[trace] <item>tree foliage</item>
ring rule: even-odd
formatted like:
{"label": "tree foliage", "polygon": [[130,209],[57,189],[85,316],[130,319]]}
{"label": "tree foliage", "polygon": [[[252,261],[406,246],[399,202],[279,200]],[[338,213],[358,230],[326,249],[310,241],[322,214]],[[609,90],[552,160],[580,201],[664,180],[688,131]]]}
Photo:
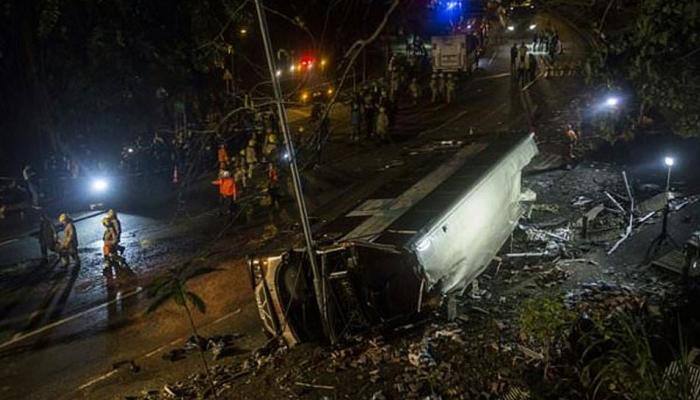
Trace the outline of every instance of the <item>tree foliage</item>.
{"label": "tree foliage", "polygon": [[573,0],[552,0],[545,2],[554,8],[572,6],[583,9],[592,26],[584,27],[596,32],[597,40],[587,66],[588,81],[604,89],[619,90],[629,95],[625,111],[617,116],[625,121],[615,127],[618,132],[636,128],[651,116],[655,120],[661,119],[677,134],[685,136],[700,136],[700,105],[695,96],[700,87],[700,2],[693,0],[639,0],[623,2],[616,0],[593,0],[584,2]]}

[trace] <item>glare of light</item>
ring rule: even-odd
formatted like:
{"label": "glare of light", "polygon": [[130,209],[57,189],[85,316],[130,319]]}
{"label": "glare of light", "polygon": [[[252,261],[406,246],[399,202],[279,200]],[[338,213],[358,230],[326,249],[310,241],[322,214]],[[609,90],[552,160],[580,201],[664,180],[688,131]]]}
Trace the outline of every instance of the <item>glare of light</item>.
{"label": "glare of light", "polygon": [[326,65],[327,61],[325,59],[321,59],[320,62],[321,67],[324,67]]}
{"label": "glare of light", "polygon": [[664,159],[664,162],[666,166],[670,167],[674,165],[675,161],[673,157],[666,156]]}
{"label": "glare of light", "polygon": [[619,103],[619,99],[616,97],[608,97],[605,102],[605,105],[609,107],[614,107],[618,105]]}
{"label": "glare of light", "polygon": [[312,69],[314,64],[311,62],[310,61],[307,65],[308,70],[311,70]]}
{"label": "glare of light", "polygon": [[280,77],[282,73],[282,71],[278,69],[275,74],[277,77]]}
{"label": "glare of light", "polygon": [[507,30],[510,31],[514,31],[515,27],[511,25],[507,27]]}
{"label": "glare of light", "polygon": [[334,89],[330,88],[327,90],[327,94],[329,95],[332,95],[334,91],[332,90]]}
{"label": "glare of light", "polygon": [[295,65],[291,65],[290,68],[290,72],[292,72],[292,74],[295,70]]}
{"label": "glare of light", "polygon": [[247,29],[245,28],[241,28],[239,32],[240,32],[241,35],[246,35],[247,33]]}
{"label": "glare of light", "polygon": [[94,192],[104,192],[108,187],[108,182],[104,179],[99,178],[94,180],[93,180],[91,184],[91,187]]}
{"label": "glare of light", "polygon": [[421,240],[417,242],[416,246],[416,250],[420,252],[426,251],[430,246],[431,242],[429,238],[422,238]]}
{"label": "glare of light", "polygon": [[529,30],[534,30],[536,28],[536,24],[532,24],[529,26]]}
{"label": "glare of light", "polygon": [[303,92],[305,93],[302,93],[301,98],[302,101],[306,101],[308,99],[309,95],[307,92]]}
{"label": "glare of light", "polygon": [[446,8],[447,10],[451,10],[456,8],[461,4],[457,1],[451,1],[447,3],[446,4]]}
{"label": "glare of light", "polygon": [[287,152],[285,152],[282,157],[283,157],[284,160],[288,160],[290,157],[289,158],[289,153]]}
{"label": "glare of light", "polygon": [[472,25],[467,25],[467,29],[471,29],[472,27]]}
{"label": "glare of light", "polygon": [[129,148],[127,149],[128,153],[133,153],[134,151],[134,149],[133,148]]}

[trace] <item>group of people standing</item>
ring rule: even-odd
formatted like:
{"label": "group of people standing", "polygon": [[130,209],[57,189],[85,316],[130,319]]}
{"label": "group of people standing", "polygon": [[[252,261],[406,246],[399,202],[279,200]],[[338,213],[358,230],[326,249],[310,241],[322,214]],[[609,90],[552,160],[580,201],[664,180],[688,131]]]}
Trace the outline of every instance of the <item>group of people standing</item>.
{"label": "group of people standing", "polygon": [[[390,91],[383,85],[383,81],[378,81],[369,86],[364,87],[361,91],[355,93],[351,102],[351,124],[352,128],[351,137],[351,141],[357,142],[364,138],[386,142],[391,141],[390,130],[394,123],[397,109],[395,98],[390,97]],[[398,93],[399,87],[399,83],[392,84],[394,96]]]}
{"label": "group of people standing", "polygon": [[532,44],[532,52],[543,52],[549,55],[552,61],[554,61],[555,57],[563,52],[562,44],[557,30],[553,28],[546,28],[543,30],[539,31],[534,34]]}
{"label": "group of people standing", "polygon": [[[238,210],[237,203],[242,191],[249,187],[260,186],[265,196],[269,197],[270,204],[279,207],[278,168],[282,159],[278,145],[279,141],[277,133],[273,126],[267,126],[264,133],[253,133],[244,148],[235,156],[230,156],[226,144],[221,142],[217,151],[218,169],[218,177],[211,183],[218,186],[220,205],[220,214],[227,214],[232,217],[236,215]],[[260,173],[264,168],[265,176],[260,183]]]}

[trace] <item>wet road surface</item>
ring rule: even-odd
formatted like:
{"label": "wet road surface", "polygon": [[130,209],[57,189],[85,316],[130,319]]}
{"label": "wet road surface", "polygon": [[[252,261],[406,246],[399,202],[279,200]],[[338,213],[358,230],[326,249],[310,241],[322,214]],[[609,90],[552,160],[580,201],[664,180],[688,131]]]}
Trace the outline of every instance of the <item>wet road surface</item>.
{"label": "wet road surface", "polygon": [[[100,215],[77,223],[80,242],[81,267],[65,269],[57,264],[51,267],[37,266],[38,244],[30,237],[0,248],[0,316],[0,356],[5,367],[0,378],[0,397],[10,399],[55,398],[106,398],[90,391],[88,384],[111,370],[111,365],[120,360],[144,357],[174,339],[187,334],[187,327],[173,307],[149,316],[143,316],[148,302],[144,291],[151,279],[170,265],[181,261],[207,246],[222,225],[214,211],[175,223],[168,218],[155,218],[135,213],[120,215],[130,268],[114,276],[105,276],[102,271]],[[349,150],[347,145],[331,146],[324,158],[329,160],[327,169],[356,179],[359,186],[370,177],[381,182],[383,172],[376,172],[390,161],[400,157],[403,147],[436,139],[464,138],[470,127],[478,133],[505,131],[512,128],[527,129],[529,120],[522,91],[511,82],[509,71],[509,48],[512,42],[507,41],[490,50],[480,64],[481,68],[464,86],[461,100],[452,104],[427,104],[399,111],[396,132],[409,138],[396,145],[369,149],[361,147]],[[231,261],[217,265],[221,270],[194,283],[211,308],[200,322],[212,321],[241,307],[247,310],[253,305],[245,277],[245,266],[240,260],[241,253],[232,252]],[[552,99],[567,98],[564,80],[547,82],[542,96]],[[327,208],[329,214],[352,204],[358,195],[335,187],[335,193],[343,198]],[[564,27],[559,28],[564,43],[572,43],[573,34]],[[260,232],[255,230],[247,239],[250,243]],[[398,168],[412,168],[410,160]],[[231,250],[238,246],[231,242]]]}

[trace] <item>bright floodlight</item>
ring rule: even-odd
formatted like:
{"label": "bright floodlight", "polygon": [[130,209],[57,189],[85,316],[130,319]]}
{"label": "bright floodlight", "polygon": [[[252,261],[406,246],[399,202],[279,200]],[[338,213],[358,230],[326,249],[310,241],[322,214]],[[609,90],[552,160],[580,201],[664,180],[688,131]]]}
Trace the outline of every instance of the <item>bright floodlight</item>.
{"label": "bright floodlight", "polygon": [[529,30],[534,30],[536,28],[536,24],[532,24],[529,26]]}
{"label": "bright floodlight", "polygon": [[278,69],[275,74],[277,77],[281,76],[282,72],[282,71]]}
{"label": "bright floodlight", "polygon": [[514,31],[515,27],[511,25],[507,27],[508,31]]}
{"label": "bright floodlight", "polygon": [[664,162],[666,166],[670,167],[673,166],[675,161],[674,158],[668,156],[664,158]]}
{"label": "bright floodlight", "polygon": [[98,192],[103,192],[108,188],[108,184],[106,180],[102,179],[94,179],[91,186],[93,191]]}
{"label": "bright floodlight", "polygon": [[605,102],[606,106],[610,107],[614,107],[618,105],[619,103],[619,99],[616,97],[608,97]]}

